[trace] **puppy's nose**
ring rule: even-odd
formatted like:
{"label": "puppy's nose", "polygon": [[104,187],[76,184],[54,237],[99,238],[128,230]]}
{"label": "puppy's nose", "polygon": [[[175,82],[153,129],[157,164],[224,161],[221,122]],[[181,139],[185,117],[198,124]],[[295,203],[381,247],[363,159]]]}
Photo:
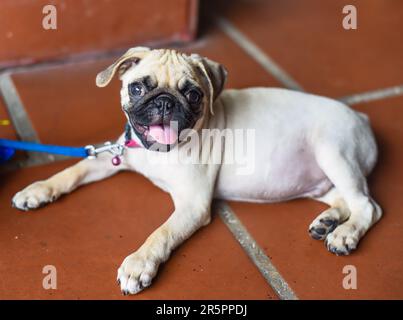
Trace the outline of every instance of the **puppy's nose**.
{"label": "puppy's nose", "polygon": [[170,95],[162,94],[163,95],[159,95],[155,100],[155,102],[160,110],[162,110],[166,112],[170,112],[174,106],[174,102],[172,97]]}

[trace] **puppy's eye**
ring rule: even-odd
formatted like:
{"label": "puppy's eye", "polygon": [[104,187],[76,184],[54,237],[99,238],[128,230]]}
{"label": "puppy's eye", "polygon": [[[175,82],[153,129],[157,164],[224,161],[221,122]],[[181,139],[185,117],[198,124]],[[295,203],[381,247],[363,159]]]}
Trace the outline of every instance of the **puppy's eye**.
{"label": "puppy's eye", "polygon": [[186,93],[186,97],[190,104],[195,104],[200,102],[201,98],[201,94],[196,90],[191,90]]}
{"label": "puppy's eye", "polygon": [[129,85],[129,90],[131,95],[134,96],[143,96],[145,92],[145,90],[142,84],[138,83],[133,83]]}

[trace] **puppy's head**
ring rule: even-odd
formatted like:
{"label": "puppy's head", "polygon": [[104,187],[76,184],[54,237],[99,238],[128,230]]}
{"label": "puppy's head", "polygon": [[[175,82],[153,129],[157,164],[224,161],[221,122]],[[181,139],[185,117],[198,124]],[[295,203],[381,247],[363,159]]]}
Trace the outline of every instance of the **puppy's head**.
{"label": "puppy's head", "polygon": [[213,112],[213,101],[222,91],[226,78],[226,71],[223,66],[206,58],[194,54],[188,55],[173,50],[165,49],[152,50],[144,47],[136,47],[129,50],[113,64],[97,75],[96,84],[100,87],[106,86],[117,72],[122,82],[121,97],[121,104],[132,128],[145,147],[149,148],[154,145],[165,146],[165,148],[154,148],[160,150],[168,150],[177,143],[182,131],[189,129],[199,130],[208,112]]}

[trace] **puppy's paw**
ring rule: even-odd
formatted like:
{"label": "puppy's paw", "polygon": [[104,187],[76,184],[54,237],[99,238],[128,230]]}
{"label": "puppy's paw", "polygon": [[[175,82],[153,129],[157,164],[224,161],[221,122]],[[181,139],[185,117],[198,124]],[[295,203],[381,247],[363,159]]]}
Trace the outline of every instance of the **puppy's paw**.
{"label": "puppy's paw", "polygon": [[322,219],[316,220],[310,225],[309,229],[309,233],[312,238],[316,240],[324,240],[328,234],[332,232],[337,226],[339,222],[336,220],[328,218],[328,219],[324,218]]}
{"label": "puppy's paw", "polygon": [[325,241],[325,245],[329,251],[337,255],[349,255],[352,251],[356,249],[357,246],[360,239],[357,230],[357,226],[354,224],[350,224],[347,222],[339,226],[331,233],[327,237]]}
{"label": "puppy's paw", "polygon": [[25,211],[35,209],[55,200],[57,197],[54,193],[52,188],[44,181],[40,181],[30,185],[15,195],[12,200],[12,206],[18,209]]}
{"label": "puppy's paw", "polygon": [[327,210],[320,215],[313,221],[309,227],[309,233],[312,238],[316,240],[324,240],[328,234],[332,232],[339,224],[339,215],[336,210],[332,208]]}
{"label": "puppy's paw", "polygon": [[145,288],[151,285],[152,280],[156,274],[158,269],[158,263],[146,257],[140,253],[138,252],[132,254],[125,258],[122,264],[118,270],[117,280],[120,285],[121,290],[124,295],[133,294],[137,294]]}

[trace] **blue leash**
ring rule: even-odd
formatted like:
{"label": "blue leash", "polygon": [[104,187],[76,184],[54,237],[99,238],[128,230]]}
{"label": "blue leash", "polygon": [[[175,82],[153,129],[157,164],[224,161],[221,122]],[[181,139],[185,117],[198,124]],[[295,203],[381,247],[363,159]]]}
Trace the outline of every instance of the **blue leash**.
{"label": "blue leash", "polygon": [[85,147],[66,147],[51,145],[47,145],[31,142],[17,141],[4,139],[0,139],[0,164],[5,162],[9,160],[15,154],[15,150],[23,150],[28,151],[43,152],[68,156],[73,157],[85,157],[89,156],[89,149]]}
{"label": "blue leash", "polygon": [[0,147],[2,148],[15,150],[15,149],[28,151],[43,152],[68,156],[75,157],[85,157],[89,156],[88,151],[85,147],[69,147],[50,145],[41,144],[32,142],[16,141],[4,139],[0,139]]}
{"label": "blue leash", "polygon": [[14,140],[0,139],[0,164],[5,162],[13,156],[16,150],[20,150],[49,153],[63,155],[72,157],[89,158],[96,158],[99,153],[108,152],[115,156],[112,160],[113,165],[120,165],[120,158],[123,154],[125,146],[119,144],[113,144],[109,142],[105,143],[105,145],[97,148],[91,145],[84,147],[72,147],[49,145],[31,142],[15,141]]}
{"label": "blue leash", "polygon": [[0,146],[0,164],[1,164],[7,161],[14,155],[15,151],[15,150],[11,148],[5,147]]}
{"label": "blue leash", "polygon": [[131,139],[131,131],[130,126],[128,123],[125,128],[125,136],[126,140],[125,145],[107,142],[102,146],[96,149],[94,146],[90,145],[83,147],[71,147],[51,145],[37,143],[11,140],[5,139],[0,139],[0,164],[1,164],[9,160],[14,154],[16,150],[21,150],[39,152],[43,152],[53,154],[57,154],[71,157],[90,158],[96,158],[99,153],[108,152],[113,155],[112,163],[118,166],[121,162],[120,158],[123,154],[125,147],[135,147],[139,145],[135,141]]}

